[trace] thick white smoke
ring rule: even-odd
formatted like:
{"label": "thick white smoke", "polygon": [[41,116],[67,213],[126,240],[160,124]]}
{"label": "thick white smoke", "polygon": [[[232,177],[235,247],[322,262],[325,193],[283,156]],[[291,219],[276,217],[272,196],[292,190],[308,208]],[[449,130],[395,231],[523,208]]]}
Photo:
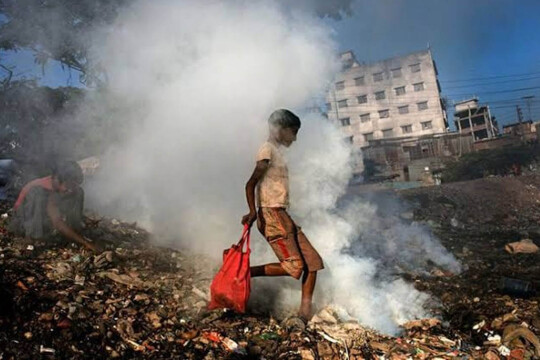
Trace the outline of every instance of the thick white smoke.
{"label": "thick white smoke", "polygon": [[[254,166],[257,148],[265,140],[268,115],[276,108],[289,108],[300,113],[314,95],[320,95],[338,69],[335,59],[336,49],[328,28],[315,17],[282,11],[279,5],[262,1],[238,2],[156,0],[137,3],[122,14],[114,26],[97,37],[94,54],[107,67],[110,98],[118,102],[112,117],[125,131],[124,139],[104,157],[101,173],[90,186],[90,198],[101,212],[137,220],[150,229],[162,241],[219,258],[222,250],[237,239],[241,230],[240,217],[248,211],[243,188]],[[366,324],[386,332],[395,332],[400,321],[425,315],[423,306],[428,297],[404,282],[376,280],[377,261],[342,252],[350,247],[360,234],[359,221],[373,210],[368,206],[357,206],[353,217],[351,208],[338,210],[335,203],[344,192],[351,173],[349,147],[342,142],[339,130],[319,116],[303,116],[303,125],[296,144],[290,148],[293,213],[323,257],[327,267],[318,286],[318,303],[335,302]],[[267,244],[256,234],[252,262],[276,261]],[[284,279],[256,279],[254,283],[255,298],[263,289],[262,284],[292,284]],[[278,293],[263,296],[282,300],[290,293],[286,286]],[[299,296],[295,290],[292,303],[298,304]]]}

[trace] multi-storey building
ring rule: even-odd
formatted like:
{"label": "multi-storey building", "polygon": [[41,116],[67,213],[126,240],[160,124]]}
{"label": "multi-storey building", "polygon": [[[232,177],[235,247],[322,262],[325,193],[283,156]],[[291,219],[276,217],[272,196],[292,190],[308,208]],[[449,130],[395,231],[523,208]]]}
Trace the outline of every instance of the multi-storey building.
{"label": "multi-storey building", "polygon": [[437,77],[437,70],[430,50],[425,50],[368,64],[359,63],[351,50],[340,55],[344,70],[338,74],[334,84],[327,95],[327,109],[329,119],[336,121],[343,128],[344,136],[358,148],[368,146],[370,140],[390,138],[418,136],[446,132],[448,128],[447,118],[445,108],[440,96],[440,87]]}
{"label": "multi-storey building", "polygon": [[499,134],[498,125],[494,118],[491,116],[489,108],[487,105],[479,105],[477,97],[467,100],[461,101],[454,104],[455,108],[454,119],[455,117],[455,126],[460,134],[471,134],[474,141],[494,138]]}

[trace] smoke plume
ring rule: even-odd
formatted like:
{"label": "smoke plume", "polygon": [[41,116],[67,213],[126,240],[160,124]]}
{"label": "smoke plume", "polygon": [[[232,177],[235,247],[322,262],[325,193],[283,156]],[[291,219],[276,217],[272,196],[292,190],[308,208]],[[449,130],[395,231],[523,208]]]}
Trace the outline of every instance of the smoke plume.
{"label": "smoke plume", "polygon": [[[318,306],[333,302],[365,324],[393,334],[401,321],[426,316],[425,305],[428,297],[400,279],[380,279],[377,259],[361,256],[354,246],[369,225],[366,220],[374,217],[374,205],[356,202],[340,207],[337,202],[345,193],[351,174],[351,148],[341,140],[340,131],[320,116],[301,111],[315,95],[320,95],[338,69],[335,59],[336,49],[330,30],[317,18],[305,13],[285,11],[277,3],[156,0],[152,2],[138,2],[123,12],[113,26],[96,35],[93,55],[107,68],[109,85],[106,102],[114,99],[115,111],[109,115],[123,131],[123,137],[103,156],[101,173],[89,184],[89,198],[100,212],[138,221],[155,233],[156,241],[219,258],[223,249],[236,241],[241,230],[240,219],[247,211],[243,187],[253,169],[258,146],[265,140],[268,116],[275,108],[288,108],[302,115],[303,123],[297,142],[289,150],[292,191],[292,215],[301,225],[325,261],[326,269],[321,273],[317,296]],[[287,279],[254,279],[254,305],[261,297],[274,299],[274,305],[289,308],[298,305],[300,284]],[[252,264],[276,260],[261,236],[254,233]],[[431,243],[440,252],[422,253],[444,267],[446,253],[437,243]]]}

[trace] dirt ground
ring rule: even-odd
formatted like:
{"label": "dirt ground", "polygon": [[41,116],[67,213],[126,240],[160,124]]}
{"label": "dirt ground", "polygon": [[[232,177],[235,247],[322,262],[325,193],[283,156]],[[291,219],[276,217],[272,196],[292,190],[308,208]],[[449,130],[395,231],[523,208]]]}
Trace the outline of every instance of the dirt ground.
{"label": "dirt ground", "polygon": [[465,266],[465,270],[458,276],[435,278],[411,278],[419,290],[429,291],[440,299],[443,305],[443,318],[449,322],[450,328],[468,335],[476,345],[481,345],[485,339],[482,334],[472,329],[474,325],[484,321],[489,324],[496,318],[514,314],[517,322],[524,322],[536,335],[540,334],[540,313],[538,309],[538,294],[520,294],[504,288],[504,279],[508,278],[531,282],[532,287],[540,286],[540,257],[538,253],[528,254],[510,254],[504,250],[506,244],[528,238],[540,246],[540,175],[531,175],[518,177],[497,177],[400,191],[398,195],[411,205],[415,220],[425,222],[430,225],[445,247],[451,251]]}
{"label": "dirt ground", "polygon": [[107,251],[97,256],[61,241],[29,247],[5,231],[5,218],[0,225],[1,312],[0,317],[0,359],[100,359],[104,358],[193,359],[530,359],[540,359],[540,314],[538,308],[539,294],[518,292],[503,286],[505,278],[519,279],[534,287],[540,284],[540,254],[510,254],[505,251],[505,244],[529,238],[539,246],[540,176],[515,177],[494,178],[400,191],[395,193],[411,207],[409,220],[427,224],[464,266],[464,271],[457,276],[440,272],[432,275],[404,274],[420,290],[433,294],[440,302],[439,319],[425,319],[404,324],[402,336],[392,337],[379,334],[357,323],[342,321],[331,307],[322,310],[305,328],[284,323],[268,314],[235,314],[225,311],[207,311],[208,287],[212,277],[204,258],[150,245],[148,234],[134,224],[127,224],[113,219],[87,218],[87,230],[90,237],[102,240]]}

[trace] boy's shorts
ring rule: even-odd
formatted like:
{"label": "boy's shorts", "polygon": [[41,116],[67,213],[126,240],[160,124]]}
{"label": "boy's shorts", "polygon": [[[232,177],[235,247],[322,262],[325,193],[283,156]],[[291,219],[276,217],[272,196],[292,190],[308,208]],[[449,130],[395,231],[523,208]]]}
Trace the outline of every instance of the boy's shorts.
{"label": "boy's shorts", "polygon": [[284,208],[274,208],[260,207],[258,214],[257,224],[260,232],[266,238],[279,260],[284,270],[294,278],[299,279],[305,269],[310,272],[318,271],[324,268],[322,258],[311,244],[299,226],[296,225]]}

